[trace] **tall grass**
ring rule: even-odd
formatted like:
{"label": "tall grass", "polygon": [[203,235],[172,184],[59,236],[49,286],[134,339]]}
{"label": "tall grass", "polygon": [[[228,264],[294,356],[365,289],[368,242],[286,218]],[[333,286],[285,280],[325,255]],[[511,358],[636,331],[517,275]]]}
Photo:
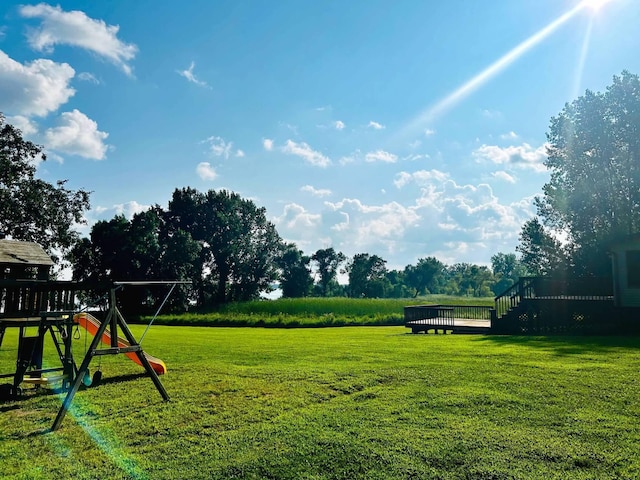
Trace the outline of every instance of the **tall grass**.
{"label": "tall grass", "polygon": [[[493,305],[493,298],[453,297],[441,295],[435,295],[409,299],[356,299],[340,297],[324,298],[307,298],[263,300],[229,304],[215,311],[172,315],[160,315],[155,323],[167,325],[211,326],[268,327],[290,328],[295,327],[374,326],[395,326],[404,324],[403,308],[408,305],[431,304],[464,305]],[[140,320],[147,323],[151,317],[144,317]]]}

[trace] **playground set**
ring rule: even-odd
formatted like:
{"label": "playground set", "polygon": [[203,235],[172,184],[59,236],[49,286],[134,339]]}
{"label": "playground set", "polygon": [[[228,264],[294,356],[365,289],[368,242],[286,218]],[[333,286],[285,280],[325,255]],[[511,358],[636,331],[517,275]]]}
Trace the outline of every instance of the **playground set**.
{"label": "playground set", "polygon": [[[8,240],[0,240],[0,349],[7,329],[18,329],[18,345],[15,372],[0,374],[0,379],[12,379],[12,383],[0,384],[0,397],[15,399],[21,397],[22,385],[33,384],[36,389],[42,385],[60,382],[66,395],[51,428],[58,429],[76,394],[81,386],[97,385],[103,373],[98,369],[91,378],[89,371],[90,362],[97,356],[123,354],[143,367],[163,399],[167,401],[169,397],[159,378],[167,369],[163,361],[144,352],[141,343],[154,320],[177,285],[190,282],[170,281],[115,282],[105,288],[106,313],[103,322],[77,304],[79,293],[87,291],[87,286],[79,282],[50,280],[49,275],[53,262],[37,243]],[[135,338],[117,305],[116,292],[125,287],[147,286],[166,285],[171,287],[158,310],[139,340]],[[73,339],[80,327],[94,337],[78,367],[73,352]],[[61,366],[43,368],[44,341],[50,336]]]}

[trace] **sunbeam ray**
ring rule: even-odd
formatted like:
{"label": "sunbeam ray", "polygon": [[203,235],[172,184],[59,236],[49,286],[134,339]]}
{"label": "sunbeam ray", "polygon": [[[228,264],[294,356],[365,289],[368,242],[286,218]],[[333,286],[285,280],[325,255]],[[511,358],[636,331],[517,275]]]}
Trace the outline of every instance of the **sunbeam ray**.
{"label": "sunbeam ray", "polygon": [[505,69],[545,39],[580,12],[589,7],[595,12],[611,0],[583,0],[571,9],[522,42],[461,86],[448,95],[419,114],[400,131],[401,136],[418,131],[431,125],[434,120],[449,110]]}
{"label": "sunbeam ray", "polygon": [[594,21],[592,16],[589,21],[585,35],[582,45],[577,67],[576,70],[576,75],[574,81],[571,98],[575,98],[579,96],[581,88],[583,74],[590,43],[593,26]]}

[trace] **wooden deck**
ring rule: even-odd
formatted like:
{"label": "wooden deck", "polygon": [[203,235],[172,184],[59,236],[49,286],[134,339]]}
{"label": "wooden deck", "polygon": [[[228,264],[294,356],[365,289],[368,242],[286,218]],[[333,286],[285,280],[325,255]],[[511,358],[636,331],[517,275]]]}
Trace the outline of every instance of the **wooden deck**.
{"label": "wooden deck", "polygon": [[486,334],[490,332],[491,326],[491,307],[479,306],[422,305],[404,307],[405,327],[411,328],[412,333],[428,332],[438,333],[479,334]]}
{"label": "wooden deck", "polygon": [[436,334],[441,333],[445,334],[449,333],[454,334],[486,334],[490,333],[491,324],[491,320],[477,320],[457,318],[450,318],[445,322],[437,321],[441,319],[426,319],[410,321],[405,324],[406,327],[411,329],[414,334],[423,332]]}

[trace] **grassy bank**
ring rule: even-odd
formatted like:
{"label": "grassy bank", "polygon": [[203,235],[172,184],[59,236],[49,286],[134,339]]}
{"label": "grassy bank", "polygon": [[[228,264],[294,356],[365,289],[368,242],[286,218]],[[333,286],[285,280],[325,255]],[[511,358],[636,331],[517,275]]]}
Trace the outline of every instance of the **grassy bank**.
{"label": "grassy bank", "polygon": [[[371,326],[396,326],[404,324],[403,309],[406,305],[429,304],[468,305],[493,305],[493,298],[454,297],[439,295],[434,295],[412,299],[353,299],[340,297],[330,298],[306,298],[253,301],[227,305],[216,311],[204,313],[188,313],[176,315],[161,315],[156,319],[156,323],[165,325],[263,327],[277,327],[281,328],[302,327]],[[144,317],[141,322],[148,322],[151,317]]]}
{"label": "grassy bank", "polygon": [[[615,337],[546,338],[410,335],[404,328],[268,329],[153,327],[143,342],[146,350],[166,361],[170,372],[162,380],[173,400],[163,403],[149,378],[139,377],[140,368],[123,357],[102,357],[104,384],[78,392],[72,413],[57,432],[47,433],[61,401],[56,395],[29,395],[24,401],[0,404],[0,477],[9,479],[96,478],[179,479],[409,479],[630,479],[640,477],[640,425],[639,339]],[[15,336],[8,333],[0,353],[0,366],[5,370],[15,364]],[[134,332],[139,336],[143,326],[134,326]]]}

